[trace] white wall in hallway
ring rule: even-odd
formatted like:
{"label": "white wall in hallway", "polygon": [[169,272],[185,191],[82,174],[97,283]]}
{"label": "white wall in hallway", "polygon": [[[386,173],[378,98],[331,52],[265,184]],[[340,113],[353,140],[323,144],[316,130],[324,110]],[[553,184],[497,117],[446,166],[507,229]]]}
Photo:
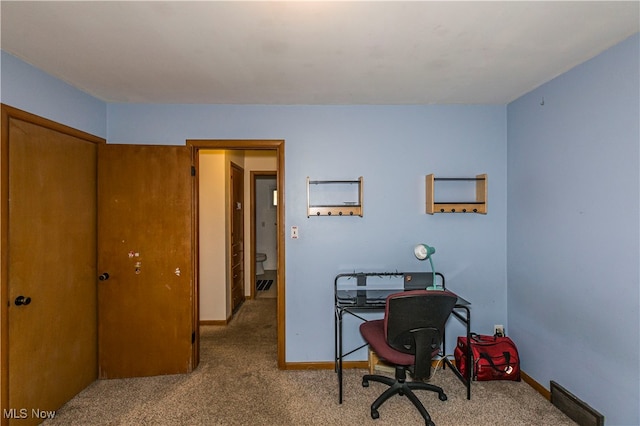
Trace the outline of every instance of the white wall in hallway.
{"label": "white wall in hallway", "polygon": [[199,156],[199,242],[200,264],[200,321],[226,320],[227,316],[226,273],[226,237],[225,224],[226,220],[225,197],[225,168],[226,156],[223,150],[201,150]]}

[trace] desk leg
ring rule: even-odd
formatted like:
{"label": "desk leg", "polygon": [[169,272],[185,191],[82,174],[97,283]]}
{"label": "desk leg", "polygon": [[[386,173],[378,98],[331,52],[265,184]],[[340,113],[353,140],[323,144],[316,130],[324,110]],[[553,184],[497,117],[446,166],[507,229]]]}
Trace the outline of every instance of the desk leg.
{"label": "desk leg", "polygon": [[335,308],[334,315],[334,372],[337,373],[338,369],[337,365],[338,359],[338,308]]}
{"label": "desk leg", "polygon": [[473,367],[472,364],[471,337],[471,327],[470,310],[467,308],[465,308],[467,314],[466,329],[467,344],[466,359],[466,365],[468,366],[466,370],[465,375],[467,390],[467,399],[470,400],[471,398],[471,372]]}
{"label": "desk leg", "polygon": [[334,345],[336,349],[335,354],[336,359],[335,366],[336,371],[338,376],[339,398],[339,404],[342,404],[343,398],[343,360],[342,331],[342,327],[343,311],[337,308],[335,321],[336,321],[335,327],[336,335],[336,344]]}
{"label": "desk leg", "polygon": [[[471,400],[471,384],[472,354],[469,345],[468,350],[465,355],[467,364],[469,367],[463,376],[458,368],[453,365],[449,359],[445,356],[444,362],[451,367],[455,374],[463,383],[466,387],[467,393],[467,399]],[[464,316],[455,310],[451,313],[466,325],[466,331],[467,341],[470,342],[471,332],[471,327],[470,310],[465,306],[457,306],[453,309],[464,309],[467,316]],[[444,335],[443,337],[443,343],[444,341]],[[446,345],[445,350],[446,352]]]}

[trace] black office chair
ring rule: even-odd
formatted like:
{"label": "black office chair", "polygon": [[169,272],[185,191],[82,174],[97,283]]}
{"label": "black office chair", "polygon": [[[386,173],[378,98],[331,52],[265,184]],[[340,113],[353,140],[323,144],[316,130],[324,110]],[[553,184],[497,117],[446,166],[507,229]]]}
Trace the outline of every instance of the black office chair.
{"label": "black office chair", "polygon": [[[361,324],[360,331],[363,337],[380,358],[395,366],[395,379],[379,375],[364,375],[362,383],[363,387],[368,387],[371,380],[391,386],[375,400],[371,406],[371,417],[376,420],[379,416],[378,409],[387,399],[396,394],[407,396],[423,416],[427,426],[435,426],[429,414],[412,390],[419,389],[437,392],[440,400],[445,401],[447,397],[442,388],[420,381],[430,375],[432,358],[439,353],[445,324],[452,311],[457,299],[456,295],[446,290],[414,290],[396,293],[387,297],[384,319],[369,321]],[[415,381],[406,381],[407,369]]]}

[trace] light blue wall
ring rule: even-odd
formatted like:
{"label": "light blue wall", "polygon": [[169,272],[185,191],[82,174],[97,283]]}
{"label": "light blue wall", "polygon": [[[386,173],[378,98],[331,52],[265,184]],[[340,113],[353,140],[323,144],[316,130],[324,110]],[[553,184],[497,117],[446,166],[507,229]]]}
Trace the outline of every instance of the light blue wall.
{"label": "light blue wall", "polygon": [[1,50],[0,77],[1,82],[0,101],[5,104],[83,131],[99,137],[106,138],[106,103],[89,95]]}
{"label": "light blue wall", "polygon": [[[429,266],[414,259],[412,250],[415,243],[426,242],[436,247],[435,265],[447,278],[447,285],[473,302],[474,331],[490,333],[494,324],[506,322],[506,106],[246,106],[109,104],[108,109],[108,141],[121,143],[184,144],[186,139],[285,139],[285,196],[286,236],[291,225],[299,226],[300,239],[286,241],[286,358],[288,362],[333,361],[333,284],[336,273],[358,271],[404,271],[429,270]],[[425,175],[430,173],[440,176],[472,176],[487,172],[489,179],[489,215],[463,214],[425,215]],[[364,176],[364,217],[306,217],[306,179],[307,175],[314,179],[353,179]],[[355,324],[347,324],[347,341],[361,341]],[[451,337],[462,333],[461,325],[451,324]],[[452,353],[454,343],[452,338],[447,352]],[[352,358],[365,359],[361,352]]]}
{"label": "light blue wall", "polygon": [[553,379],[604,414],[608,425],[640,425],[640,330],[639,260],[640,180],[640,99],[639,38],[637,34],[624,42],[553,80],[508,105],[508,321],[510,334],[518,343],[524,371],[546,387]]}

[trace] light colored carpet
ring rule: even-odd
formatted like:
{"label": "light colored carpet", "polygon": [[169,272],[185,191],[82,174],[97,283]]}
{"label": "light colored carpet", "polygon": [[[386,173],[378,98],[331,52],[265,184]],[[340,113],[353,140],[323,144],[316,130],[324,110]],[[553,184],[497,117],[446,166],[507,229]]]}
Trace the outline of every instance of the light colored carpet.
{"label": "light colored carpet", "polygon": [[[405,397],[393,397],[380,408],[380,420],[371,420],[370,405],[384,389],[384,385],[372,382],[368,389],[360,386],[365,370],[346,370],[344,377],[344,403],[338,404],[337,376],[333,370],[283,371],[277,369],[276,349],[276,299],[267,298],[246,301],[228,326],[203,326],[201,330],[201,363],[192,374],[130,379],[96,381],[59,410],[55,418],[45,425],[317,425],[424,425],[424,420]],[[574,425],[571,421],[528,385],[523,382],[485,382],[473,384],[471,401],[466,400],[465,388],[449,370],[438,370],[432,382],[444,387],[449,400],[441,402],[435,393],[418,392],[437,426],[492,425]]]}

